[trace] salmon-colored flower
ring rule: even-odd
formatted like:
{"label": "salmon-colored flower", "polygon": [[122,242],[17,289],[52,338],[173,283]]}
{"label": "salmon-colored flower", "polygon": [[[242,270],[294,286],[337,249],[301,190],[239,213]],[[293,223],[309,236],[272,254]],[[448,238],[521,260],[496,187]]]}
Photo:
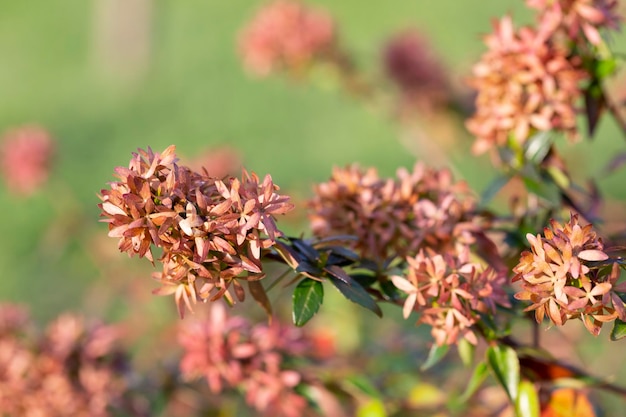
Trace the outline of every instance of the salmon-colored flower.
{"label": "salmon-colored flower", "polygon": [[277,194],[278,188],[268,174],[262,181],[253,173],[244,172],[241,180],[230,177],[222,180],[198,173],[176,163],[175,148],[171,146],[162,153],[140,150],[135,154],[128,168],[117,167],[116,171],[120,181],[110,183],[110,189],[102,190],[100,207],[105,222],[109,223],[109,236],[119,238],[119,250],[153,260],[152,249],[157,248],[162,250],[160,261],[163,270],[153,276],[163,285],[154,293],[164,295],[174,294],[181,317],[198,300],[213,300],[224,296],[234,303],[234,297],[228,290],[232,288],[237,299],[244,300],[244,290],[238,280],[257,280],[264,277],[260,260],[262,251],[274,245],[276,239],[282,235],[275,224],[275,216],[290,211],[293,207],[288,197]]}
{"label": "salmon-colored flower", "polygon": [[[121,406],[122,397],[128,388],[123,377],[123,357],[117,346],[119,334],[116,328],[100,324],[87,325],[82,318],[67,314],[61,316],[49,325],[43,337],[35,337],[30,333],[23,332],[23,327],[33,325],[26,317],[24,310],[18,311],[15,306],[0,305],[0,322],[4,328],[0,330],[0,415],[15,416],[51,416],[105,417],[119,414],[112,410]],[[20,323],[20,327],[10,331],[10,322]]]}
{"label": "salmon-colored flower", "polygon": [[300,70],[311,64],[314,60],[322,57],[333,50],[335,41],[335,26],[331,17],[323,11],[312,9],[297,1],[287,0],[277,0],[263,6],[243,31],[240,37],[240,49],[245,65],[252,73],[263,76],[279,70],[296,71]]}
{"label": "salmon-colored flower", "polygon": [[305,399],[292,390],[301,382],[301,374],[285,365],[286,359],[303,355],[310,347],[310,343],[298,329],[282,326],[276,320],[269,326],[263,324],[255,325],[240,317],[229,317],[222,303],[213,303],[208,319],[181,324],[178,339],[185,352],[179,365],[183,376],[190,379],[200,376],[206,378],[207,382],[214,393],[220,393],[226,388],[238,388],[243,389],[247,403],[263,415],[272,416],[297,417],[301,416],[307,404]]}
{"label": "salmon-colored flower", "polygon": [[541,322],[546,315],[555,325],[563,325],[568,319],[580,318],[590,332],[597,335],[601,329],[602,323],[614,320],[617,316],[625,318],[624,304],[615,291],[623,291],[624,284],[617,284],[619,269],[616,264],[608,276],[599,268],[592,268],[592,263],[609,259],[602,242],[593,230],[591,224],[580,226],[577,215],[572,215],[569,222],[562,224],[552,220],[549,228],[544,229],[544,236],[528,234],[527,238],[531,245],[530,250],[522,253],[519,263],[513,270],[516,274],[512,281],[522,281],[522,290],[515,294],[515,298],[532,303],[525,311],[535,311],[536,322]]}
{"label": "salmon-colored flower", "polygon": [[496,305],[509,306],[508,298],[503,286],[506,281],[506,277],[489,267],[485,268],[478,264],[461,262],[458,258],[448,255],[440,255],[429,249],[421,251],[417,256],[407,258],[408,265],[406,276],[392,276],[391,280],[398,289],[408,295],[404,302],[403,314],[406,319],[414,310],[421,314],[418,324],[426,324],[432,327],[431,333],[437,345],[456,344],[461,337],[474,344],[478,341],[472,328],[481,313],[495,314]]}
{"label": "salmon-colored flower", "polygon": [[315,196],[310,203],[310,217],[313,233],[319,237],[350,235],[358,237],[352,244],[362,257],[381,263],[393,257],[403,258],[416,253],[420,248],[429,247],[442,253],[450,251],[460,254],[472,241],[472,233],[480,228],[472,223],[475,200],[464,182],[454,182],[450,171],[427,168],[422,164],[416,164],[412,172],[400,168],[395,179],[381,179],[373,168],[365,171],[354,165],[343,169],[335,168],[330,180],[315,187]]}
{"label": "salmon-colored flower", "polygon": [[592,45],[599,45],[602,40],[600,33],[600,29],[606,29],[619,30],[621,19],[616,10],[618,4],[616,0],[525,0],[528,6],[539,10],[541,14],[540,21],[546,19],[551,21],[551,26],[555,28],[562,28],[569,39],[576,39],[584,36]]}
{"label": "salmon-colored flower", "polygon": [[551,33],[527,27],[515,31],[511,18],[507,16],[494,24],[494,32],[485,38],[485,42],[489,49],[481,58],[480,62],[474,66],[470,84],[477,89],[476,112],[466,123],[467,127],[477,138],[473,148],[475,153],[481,153],[495,146],[503,146],[510,140],[523,144],[534,132],[553,130],[564,132],[573,137],[577,135],[576,116],[576,104],[581,95],[579,83],[590,76],[581,67],[581,62],[574,56],[568,56],[568,51],[555,45],[549,37]]}
{"label": "salmon-colored flower", "polygon": [[43,186],[48,179],[55,145],[50,135],[45,129],[35,125],[16,128],[5,133],[0,146],[0,168],[5,182],[11,192],[20,195],[31,195]]}

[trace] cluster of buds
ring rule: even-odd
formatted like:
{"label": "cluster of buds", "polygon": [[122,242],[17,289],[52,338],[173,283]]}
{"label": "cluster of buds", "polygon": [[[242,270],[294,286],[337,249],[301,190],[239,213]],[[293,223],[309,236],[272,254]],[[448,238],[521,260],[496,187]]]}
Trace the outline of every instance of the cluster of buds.
{"label": "cluster of buds", "polygon": [[515,30],[510,17],[505,17],[494,24],[494,32],[484,38],[488,49],[474,69],[470,84],[478,90],[475,114],[466,123],[467,127],[477,138],[474,147],[474,153],[481,153],[493,147],[507,145],[510,140],[522,146],[535,132],[552,130],[565,133],[572,138],[577,137],[576,118],[580,99],[585,85],[590,85],[594,75],[587,62],[596,60],[593,48],[601,43],[600,28],[618,29],[619,18],[613,13],[616,1],[594,0],[527,0],[528,5],[540,10],[536,26]]}
{"label": "cluster of buds", "polygon": [[455,183],[449,170],[434,170],[418,162],[411,173],[405,169],[398,170],[396,179],[384,179],[379,177],[375,168],[364,171],[355,165],[343,169],[335,168],[330,181],[315,186],[315,196],[309,204],[311,211],[310,216],[312,232],[319,237],[350,235],[357,238],[353,243],[353,248],[364,258],[381,263],[395,257],[402,258],[417,253],[420,248],[430,247],[440,253],[451,252],[458,256],[466,252],[473,239],[473,234],[480,226],[474,222],[475,201],[464,182]]}
{"label": "cluster of buds", "polygon": [[387,43],[383,51],[383,62],[386,75],[397,87],[406,105],[431,112],[440,108],[449,102],[451,93],[449,84],[444,67],[434,53],[425,36],[414,30],[406,30],[395,35]]}
{"label": "cluster of buds", "polygon": [[512,281],[522,281],[522,290],[515,294],[515,298],[533,303],[525,311],[534,311],[537,322],[541,322],[546,315],[554,324],[561,326],[569,319],[581,319],[588,330],[595,335],[599,333],[603,324],[619,318],[626,322],[626,311],[624,303],[618,293],[626,291],[626,284],[617,282],[620,275],[619,265],[610,261],[602,242],[593,230],[591,224],[580,226],[577,215],[572,215],[570,221],[562,225],[554,220],[551,221],[551,228],[544,229],[544,236],[528,234],[527,238],[531,246],[529,251],[523,252],[519,263],[513,270],[516,274]]}
{"label": "cluster of buds", "polygon": [[119,238],[119,250],[153,260],[152,247],[161,249],[162,270],[154,276],[163,285],[154,292],[161,295],[174,294],[180,315],[184,315],[185,305],[189,310],[197,300],[214,300],[225,297],[232,303],[236,301],[229,290],[233,288],[237,300],[243,300],[245,293],[240,281],[257,281],[264,277],[261,261],[262,251],[271,247],[282,233],[277,229],[274,216],[285,213],[293,208],[287,197],[277,194],[278,189],[268,174],[262,182],[254,173],[243,172],[242,179],[231,178],[220,180],[176,164],[175,146],[170,146],[161,154],[149,150],[135,153],[128,168],[118,167],[116,171],[119,181],[110,183],[110,188],[101,191],[103,221],[109,223],[109,236]]}
{"label": "cluster of buds", "polygon": [[13,305],[0,305],[0,416],[67,416],[102,417],[117,415],[111,410],[121,405],[123,396],[127,388],[123,377],[122,354],[115,347],[119,334],[116,328],[103,325],[87,326],[81,318],[69,314],[63,315],[50,324],[42,337],[36,337],[26,330],[32,325],[25,310]]}
{"label": "cluster of buds", "polygon": [[298,417],[302,415],[307,405],[305,398],[294,392],[294,388],[302,382],[302,374],[288,367],[286,361],[306,353],[311,348],[311,344],[297,328],[281,326],[276,320],[270,325],[261,324],[253,325],[242,317],[229,317],[222,303],[213,303],[208,319],[181,323],[178,339],[184,351],[180,364],[181,373],[188,379],[204,377],[213,393],[220,393],[226,388],[237,388],[243,390],[247,403],[264,416]]}
{"label": "cluster of buds", "polygon": [[51,163],[54,150],[54,143],[49,133],[41,127],[33,125],[16,128],[7,132],[4,136],[0,148],[0,167],[4,181],[11,192],[15,194],[27,196],[33,194],[45,184],[50,174]]}
{"label": "cluster of buds", "polygon": [[291,72],[298,72],[307,67],[316,60],[332,53],[336,42],[335,26],[331,17],[324,12],[308,8],[298,1],[286,0],[277,0],[266,5],[259,10],[257,14],[243,31],[240,38],[240,49],[245,65],[251,72],[260,76],[265,76],[273,72],[284,70]]}
{"label": "cluster of buds", "polygon": [[494,315],[496,311],[496,305],[509,306],[508,297],[504,289],[506,282],[506,275],[497,272],[492,268],[469,262],[464,263],[459,258],[444,254],[438,254],[429,249],[420,251],[416,257],[407,257],[408,267],[406,276],[392,276],[392,281],[395,286],[407,295],[403,309],[404,318],[408,318],[414,310],[420,313],[418,324],[426,324],[432,327],[432,335],[437,345],[448,345],[457,343],[460,338],[464,338],[474,345],[478,342],[473,328],[482,313]]}

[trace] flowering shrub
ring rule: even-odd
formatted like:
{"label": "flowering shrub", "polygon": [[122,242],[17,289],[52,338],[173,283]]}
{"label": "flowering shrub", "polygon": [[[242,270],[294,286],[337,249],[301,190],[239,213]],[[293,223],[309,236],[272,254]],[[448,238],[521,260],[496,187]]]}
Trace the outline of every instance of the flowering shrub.
{"label": "flowering shrub", "polygon": [[[160,152],[139,148],[127,165],[115,168],[116,179],[100,191],[100,214],[119,250],[157,264],[155,295],[172,295],[181,320],[175,328],[175,343],[149,373],[136,370],[119,344],[120,328],[99,324],[91,326],[76,315],[62,315],[40,335],[24,310],[12,305],[0,305],[0,415],[240,415],[242,403],[255,415],[295,417],[306,416],[503,415],[530,417],[595,414],[591,388],[626,397],[626,389],[595,375],[595,370],[574,368],[541,328],[578,324],[595,337],[609,323],[612,342],[626,338],[626,293],[623,234],[602,225],[599,194],[593,182],[582,187],[560,152],[559,134],[578,140],[593,135],[601,116],[609,114],[626,135],[626,125],[605,84],[618,65],[606,34],[621,28],[616,0],[527,0],[526,5],[537,12],[531,25],[516,28],[512,15],[498,19],[484,39],[487,49],[467,80],[476,91],[474,105],[469,112],[425,38],[410,29],[391,38],[381,52],[382,79],[361,71],[349,50],[339,42],[337,22],[327,13],[290,0],[278,0],[263,6],[239,36],[243,65],[255,75],[297,75],[300,82],[323,66],[341,89],[377,108],[408,103],[416,113],[441,114],[451,124],[464,116],[476,154],[489,151],[498,174],[480,196],[448,169],[431,167],[420,161],[389,179],[356,164],[334,169],[327,181],[316,184],[306,205],[310,228],[295,237],[282,231],[277,223],[296,208],[269,175],[262,177],[243,168],[239,177],[231,172],[241,162],[233,151],[205,159],[214,169],[179,162],[174,144]],[[329,347],[333,338],[305,327],[323,307],[327,287],[334,287],[345,299],[389,321],[396,310],[430,332],[427,349],[421,353],[412,330],[404,328],[347,354]],[[46,132],[31,129],[7,135],[3,151],[6,181],[14,190],[28,194],[44,183],[52,147]],[[413,362],[424,353],[421,371],[440,365],[445,375],[419,375],[419,381],[395,381],[387,357],[399,351]],[[268,321],[254,321],[237,314],[246,296],[251,296],[263,309]],[[292,293],[289,308],[270,292],[281,283]],[[490,204],[508,184],[509,210]],[[449,354],[456,351],[466,370],[461,374]],[[415,128],[405,114],[397,120],[401,128]],[[280,319],[286,310],[291,314],[293,326]],[[23,155],[31,157],[20,176]],[[588,124],[586,132],[578,126],[583,117]]]}

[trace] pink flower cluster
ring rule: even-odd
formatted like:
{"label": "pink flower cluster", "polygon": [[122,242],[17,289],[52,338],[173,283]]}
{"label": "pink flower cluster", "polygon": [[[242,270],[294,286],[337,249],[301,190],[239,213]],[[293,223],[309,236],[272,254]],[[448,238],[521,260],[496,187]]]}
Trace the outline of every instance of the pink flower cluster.
{"label": "pink flower cluster", "polygon": [[126,389],[120,365],[120,353],[115,347],[119,332],[113,327],[101,325],[88,326],[81,318],[69,314],[61,316],[51,323],[42,337],[35,337],[29,332],[31,324],[25,311],[15,305],[0,305],[0,416],[54,416],[103,417],[114,415],[111,409],[119,404]]}
{"label": "pink flower cluster", "polygon": [[446,254],[438,254],[429,249],[419,251],[417,256],[407,258],[408,270],[406,276],[392,276],[392,281],[395,286],[407,295],[403,309],[404,318],[408,318],[412,311],[416,311],[421,314],[418,324],[426,324],[432,327],[432,335],[437,345],[448,345],[457,343],[460,338],[464,338],[474,345],[478,342],[473,327],[480,318],[479,313],[495,314],[496,305],[509,306],[508,297],[504,290],[507,278],[490,267],[484,267],[479,264],[468,262]]}
{"label": "pink flower cluster", "polygon": [[245,65],[251,72],[261,76],[265,76],[279,70],[298,71],[308,66],[316,59],[328,54],[333,50],[335,42],[335,26],[331,17],[324,12],[312,9],[297,1],[287,0],[278,0],[267,4],[261,8],[253,19],[242,32],[240,39],[240,49]]}
{"label": "pink flower cluster", "polygon": [[619,30],[621,21],[616,9],[618,4],[617,0],[526,0],[526,4],[530,7],[540,11],[540,21],[546,21],[551,23],[554,30],[561,28],[569,39],[576,39],[584,36],[592,45],[599,45],[602,41],[600,30],[606,29]]}
{"label": "pink flower cluster", "polygon": [[417,253],[420,248],[430,247],[441,253],[450,252],[457,254],[467,251],[467,246],[473,242],[472,233],[480,227],[472,221],[474,217],[475,200],[471,195],[466,184],[462,182],[454,182],[451,173],[446,170],[434,170],[418,162],[411,173],[405,169],[398,170],[396,179],[381,179],[375,169],[364,171],[355,165],[345,168],[335,168],[330,181],[315,186],[315,197],[309,202],[311,227],[314,234],[319,237],[350,235],[357,237],[352,246],[362,257],[380,262],[396,257],[402,258]]}
{"label": "pink flower cluster", "polygon": [[239,388],[244,391],[247,403],[263,415],[281,417],[300,417],[307,405],[305,398],[294,392],[294,388],[303,380],[301,374],[286,365],[286,360],[300,356],[310,350],[310,344],[298,329],[281,326],[276,320],[270,325],[253,325],[242,317],[228,317],[223,304],[213,303],[208,319],[181,324],[178,339],[184,351],[180,364],[181,373],[188,378],[205,377],[213,393],[220,393],[226,388]]}
{"label": "pink flower cluster", "polygon": [[581,63],[568,56],[568,51],[558,48],[548,40],[547,33],[527,27],[515,32],[511,18],[507,16],[494,25],[494,32],[484,39],[489,49],[474,68],[471,83],[478,91],[475,114],[466,123],[467,127],[477,138],[473,148],[475,153],[481,153],[494,146],[504,146],[510,140],[522,145],[534,132],[554,129],[565,132],[573,136],[577,135],[575,102],[582,96],[578,84],[587,77],[587,73],[579,67]]}
{"label": "pink flower cluster", "polygon": [[544,236],[528,234],[527,239],[531,245],[530,250],[522,253],[519,263],[513,270],[516,274],[512,281],[522,281],[522,289],[514,296],[518,299],[531,302],[526,311],[534,311],[537,322],[541,322],[546,315],[555,325],[563,325],[567,320],[578,318],[582,320],[589,332],[595,335],[599,334],[603,323],[614,321],[617,317],[626,322],[626,307],[617,292],[626,292],[626,284],[617,282],[620,276],[619,264],[614,263],[611,272],[603,271],[602,266],[592,268],[594,262],[609,261],[609,256],[604,251],[603,243],[596,235],[591,224],[580,226],[577,215],[573,215],[568,223],[562,224],[552,220],[550,228],[544,229]]}
{"label": "pink flower cluster", "polygon": [[511,142],[522,145],[536,132],[552,130],[565,133],[572,138],[577,136],[576,117],[585,82],[589,83],[593,76],[586,62],[591,62],[596,59],[595,48],[603,42],[600,33],[602,29],[619,29],[620,19],[615,11],[616,1],[610,0],[527,0],[528,5],[539,10],[536,25],[515,30],[510,17],[506,17],[495,23],[493,33],[484,38],[488,49],[474,69],[470,84],[478,90],[475,114],[467,121],[466,126],[477,138],[474,147],[474,153],[481,153],[493,147],[506,145]]}
{"label": "pink flower cluster", "polygon": [[54,142],[46,130],[38,126],[24,126],[6,132],[0,146],[0,169],[5,182],[11,192],[20,195],[31,195],[43,186],[48,179],[54,150]]}
{"label": "pink flower cluster", "polygon": [[163,286],[154,292],[161,295],[174,294],[180,315],[184,314],[185,305],[189,310],[197,300],[215,300],[224,296],[232,303],[235,300],[228,289],[233,288],[237,299],[243,300],[245,292],[239,281],[255,281],[264,278],[261,262],[261,251],[272,246],[282,233],[277,229],[274,216],[290,211],[294,206],[288,202],[288,197],[277,194],[277,188],[268,174],[261,182],[255,174],[244,171],[242,179],[230,178],[222,181],[177,165],[174,145],[170,146],[162,154],[141,150],[135,154],[128,168],[118,167],[116,171],[119,181],[110,183],[110,188],[101,191],[103,221],[109,223],[109,236],[119,238],[119,250],[134,255],[144,256],[153,261],[152,247],[161,249],[162,272],[156,273],[155,277]]}

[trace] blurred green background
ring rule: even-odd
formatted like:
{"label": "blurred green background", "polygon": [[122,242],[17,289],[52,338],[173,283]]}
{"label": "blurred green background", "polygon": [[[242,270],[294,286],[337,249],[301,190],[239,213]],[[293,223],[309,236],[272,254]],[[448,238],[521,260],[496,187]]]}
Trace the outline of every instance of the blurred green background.
{"label": "blurred green background", "polygon": [[[269,172],[285,192],[296,196],[299,202],[310,194],[311,184],[327,179],[333,166],[354,162],[377,167],[383,175],[390,175],[400,166],[411,167],[416,157],[402,145],[400,129],[390,118],[333,89],[274,76],[260,81],[246,74],[237,55],[237,37],[241,28],[262,3],[248,0],[125,1],[121,0],[0,0],[0,130],[35,122],[47,128],[58,142],[52,180],[40,194],[21,199],[0,188],[0,202],[3,215],[0,221],[0,299],[29,303],[36,318],[44,320],[64,310],[73,309],[120,319],[128,307],[120,296],[131,293],[145,304],[144,312],[170,321],[174,315],[173,300],[151,297],[150,267],[116,252],[116,241],[106,237],[106,225],[98,223],[97,193],[112,179],[114,166],[127,165],[132,151],[149,146],[158,151],[173,143],[182,157],[191,157],[208,148],[227,144],[241,151],[245,167],[262,175]],[[327,9],[339,23],[342,41],[366,73],[380,74],[380,50],[386,39],[398,30],[414,27],[429,35],[434,48],[460,83],[484,49],[480,36],[490,31],[492,19],[512,12],[521,23],[530,17],[521,0],[439,1],[364,2],[359,0],[309,2]],[[598,175],[607,159],[626,148],[613,122],[606,117],[594,142],[579,144],[566,149],[578,176]],[[480,192],[485,188],[491,175],[488,158],[469,157],[470,136],[460,134],[454,151],[447,156],[456,173]],[[626,199],[623,174],[601,177],[601,190],[613,198]],[[301,214],[284,228],[297,231]],[[625,45],[623,34],[614,43]],[[429,162],[428,152],[420,156]]]}

